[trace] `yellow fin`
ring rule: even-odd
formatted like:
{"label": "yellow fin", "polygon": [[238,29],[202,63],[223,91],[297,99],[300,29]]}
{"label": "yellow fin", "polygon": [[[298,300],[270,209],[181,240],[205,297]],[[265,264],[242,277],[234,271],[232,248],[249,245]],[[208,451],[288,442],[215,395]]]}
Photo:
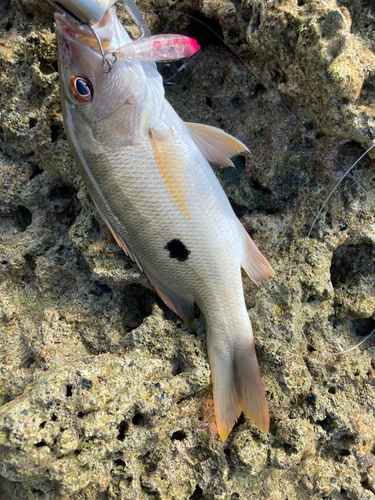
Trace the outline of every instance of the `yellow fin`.
{"label": "yellow fin", "polygon": [[250,236],[245,229],[241,224],[242,229],[244,234],[244,256],[242,266],[245,271],[251,279],[253,281],[258,285],[267,280],[267,279],[275,274],[269,263],[259,250],[255,244]]}
{"label": "yellow fin", "polygon": [[220,129],[215,127],[201,124],[186,122],[194,141],[205,157],[210,162],[218,165],[227,166],[234,166],[230,158],[239,154],[244,151],[249,152],[248,148],[241,142],[232,136]]}
{"label": "yellow fin", "polygon": [[146,271],[144,271],[151,283],[154,287],[160,297],[170,309],[171,309],[182,319],[190,326],[192,324],[194,317],[194,301],[191,299],[181,297],[172,292],[163,285],[162,285]]}
{"label": "yellow fin", "polygon": [[176,147],[174,140],[174,130],[171,128],[162,132],[151,129],[151,138],[156,159],[165,184],[171,196],[176,203],[187,217],[191,219],[188,209],[186,200],[187,184],[187,176],[185,168],[185,160]]}
{"label": "yellow fin", "polygon": [[236,391],[239,404],[247,417],[251,419],[256,426],[266,434],[269,429],[269,418],[268,409],[257,360],[254,343],[250,340],[246,345],[242,344],[235,349],[234,356],[234,372]]}
{"label": "yellow fin", "polygon": [[269,424],[268,408],[258,366],[253,340],[249,338],[235,346],[231,356],[226,351],[225,355],[218,355],[209,347],[209,356],[212,373],[215,417],[220,438],[225,441],[237,420],[242,410],[249,419],[264,432],[268,432]]}
{"label": "yellow fin", "polygon": [[143,269],[140,263],[135,255],[129,248],[122,238],[115,232],[108,220],[99,208],[96,202],[92,199],[93,202],[99,214],[111,233],[117,243],[123,250],[131,259],[132,261],[136,263],[139,268],[142,273]]}

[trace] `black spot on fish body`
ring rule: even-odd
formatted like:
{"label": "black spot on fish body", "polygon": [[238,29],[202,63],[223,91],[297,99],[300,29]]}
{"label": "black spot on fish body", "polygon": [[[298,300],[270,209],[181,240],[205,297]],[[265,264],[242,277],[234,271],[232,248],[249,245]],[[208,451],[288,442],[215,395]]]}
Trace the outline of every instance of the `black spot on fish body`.
{"label": "black spot on fish body", "polygon": [[177,259],[179,261],[186,261],[191,253],[186,247],[182,241],[178,239],[174,239],[167,243],[167,244],[164,248],[170,252],[170,257],[173,258]]}

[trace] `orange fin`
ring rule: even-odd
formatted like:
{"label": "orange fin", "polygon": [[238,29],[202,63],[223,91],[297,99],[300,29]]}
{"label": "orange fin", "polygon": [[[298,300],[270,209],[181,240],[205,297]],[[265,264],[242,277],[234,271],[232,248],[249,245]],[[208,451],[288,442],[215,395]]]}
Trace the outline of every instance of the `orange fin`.
{"label": "orange fin", "polygon": [[253,340],[249,339],[244,342],[240,342],[233,350],[232,356],[227,354],[219,356],[215,355],[213,350],[209,348],[210,363],[212,371],[215,417],[220,437],[224,442],[231,431],[242,410],[249,419],[266,434],[269,428],[269,420],[268,409],[257,360]]}
{"label": "orange fin", "polygon": [[245,271],[251,279],[253,281],[258,285],[267,280],[267,279],[275,274],[272,268],[266,259],[259,250],[255,244],[250,236],[245,229],[241,224],[242,229],[244,234],[244,255],[243,259],[242,266]]}
{"label": "orange fin", "polygon": [[169,289],[162,285],[145,270],[145,273],[157,292],[160,297],[170,309],[171,309],[182,319],[190,326],[192,324],[194,317],[194,301],[191,299],[183,298],[170,291]]}
{"label": "orange fin", "polygon": [[165,184],[171,196],[176,203],[187,217],[191,219],[188,209],[186,197],[187,185],[187,176],[185,168],[185,161],[183,157],[176,147],[174,140],[174,130],[171,128],[161,132],[151,128],[151,138],[156,159]]}
{"label": "orange fin", "polygon": [[126,254],[130,257],[132,261],[136,263],[142,273],[143,269],[140,263],[137,258],[124,241],[121,236],[118,235],[114,230],[108,220],[101,211],[98,206],[96,202],[92,199],[93,202],[99,214],[106,225],[119,246],[121,247]]}
{"label": "orange fin", "polygon": [[266,434],[269,429],[269,417],[267,403],[262,382],[253,341],[251,339],[248,344],[239,346],[235,351],[234,358],[234,374],[236,390],[238,401],[241,408],[247,417],[251,419],[256,426]]}
{"label": "orange fin", "polygon": [[201,124],[186,122],[194,141],[205,157],[210,162],[218,165],[227,166],[234,166],[230,158],[239,154],[244,151],[249,152],[248,148],[241,142],[232,136],[220,129],[215,127]]}

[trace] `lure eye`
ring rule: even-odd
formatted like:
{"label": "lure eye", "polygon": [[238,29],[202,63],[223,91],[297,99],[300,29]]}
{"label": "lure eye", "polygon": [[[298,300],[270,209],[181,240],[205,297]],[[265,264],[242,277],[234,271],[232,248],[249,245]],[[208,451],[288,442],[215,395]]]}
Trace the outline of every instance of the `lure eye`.
{"label": "lure eye", "polygon": [[83,77],[72,75],[68,81],[68,86],[70,91],[72,95],[76,100],[82,104],[87,104],[91,102],[93,97],[93,91],[92,86],[89,80]]}

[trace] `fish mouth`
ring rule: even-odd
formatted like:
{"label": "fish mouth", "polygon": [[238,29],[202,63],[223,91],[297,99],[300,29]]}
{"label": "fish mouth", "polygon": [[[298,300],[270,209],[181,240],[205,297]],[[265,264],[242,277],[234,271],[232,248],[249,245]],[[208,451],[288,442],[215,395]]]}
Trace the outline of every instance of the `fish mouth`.
{"label": "fish mouth", "polygon": [[[54,17],[56,24],[56,28],[59,32],[62,35],[67,39],[78,43],[86,47],[93,48],[96,52],[100,53],[98,42],[92,30],[86,25],[80,23],[72,19],[65,14],[55,13]],[[100,42],[104,50],[106,50],[111,46],[112,36],[112,31],[108,25],[107,27],[108,18],[107,12],[104,17],[99,22],[97,25],[99,29],[95,30],[100,40]]]}

